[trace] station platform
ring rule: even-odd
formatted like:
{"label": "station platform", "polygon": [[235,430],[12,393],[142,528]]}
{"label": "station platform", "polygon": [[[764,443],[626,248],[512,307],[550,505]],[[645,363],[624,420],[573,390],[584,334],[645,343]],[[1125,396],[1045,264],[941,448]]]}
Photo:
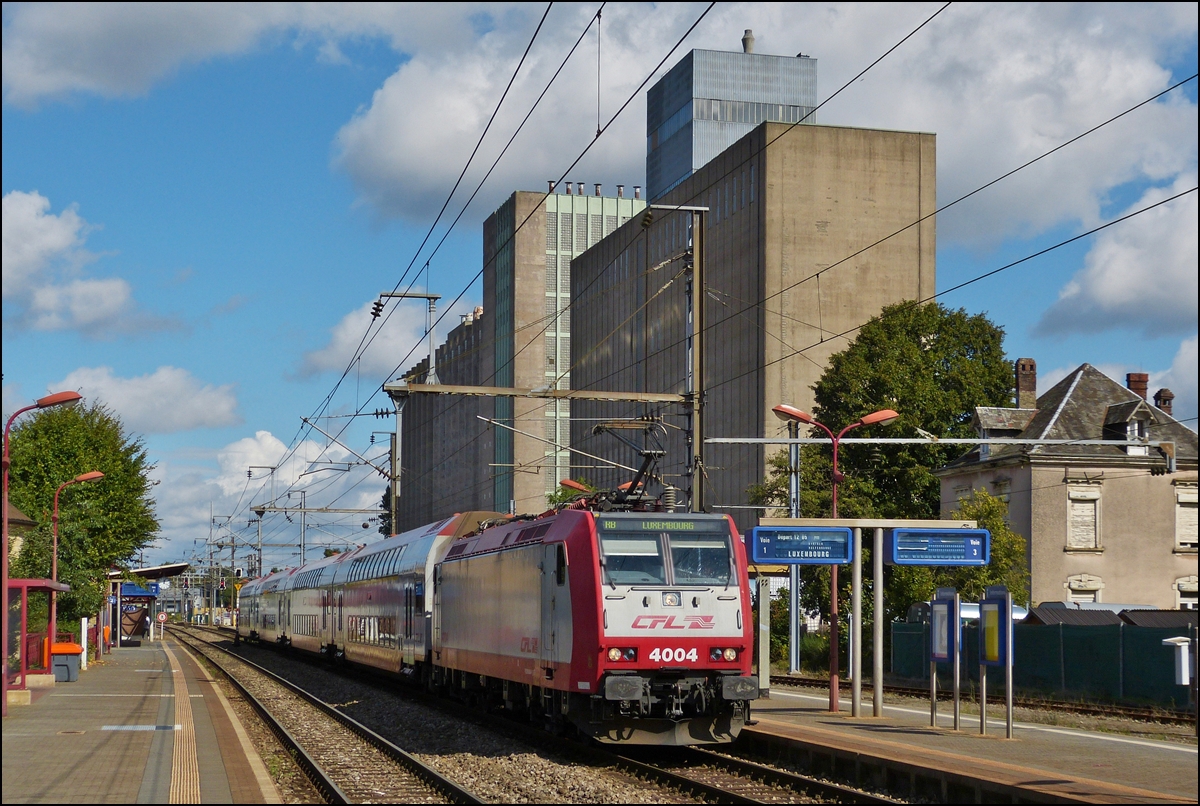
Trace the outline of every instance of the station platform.
{"label": "station platform", "polygon": [[93,664],[73,683],[60,683],[41,692],[29,706],[12,706],[3,722],[3,803],[281,803],[278,793],[262,761],[223,694],[186,651],[169,639],[114,651],[99,664]]}
{"label": "station platform", "polygon": [[[1144,739],[1119,734],[1016,722],[1012,741],[1005,738],[1003,703],[990,702],[987,735],[980,736],[978,715],[962,713],[959,732],[953,730],[951,703],[939,701],[939,728],[931,727],[928,703],[908,700],[901,704],[884,700],[884,717],[852,717],[849,697],[842,697],[840,714],[828,712],[828,690],[772,686],[769,699],[755,700],[752,718],[758,723],[743,730],[743,738],[769,740],[773,734],[838,754],[840,763],[863,768],[862,779],[869,779],[872,773],[894,777],[933,771],[943,772],[941,800],[972,799],[969,791],[1011,794],[1015,800],[1106,803],[1195,803],[1197,799],[1197,745]],[[870,691],[864,691],[862,714],[872,714]]]}

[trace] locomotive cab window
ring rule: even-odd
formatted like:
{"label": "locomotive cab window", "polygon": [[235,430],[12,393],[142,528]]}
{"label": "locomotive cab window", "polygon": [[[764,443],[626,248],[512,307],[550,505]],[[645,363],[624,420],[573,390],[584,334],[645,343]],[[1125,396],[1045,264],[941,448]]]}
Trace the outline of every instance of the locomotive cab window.
{"label": "locomotive cab window", "polygon": [[732,558],[728,538],[720,535],[670,535],[669,539],[675,585],[729,585],[732,575]]}
{"label": "locomotive cab window", "polygon": [[601,536],[601,553],[606,579],[611,584],[667,584],[659,537],[634,533],[611,533]]}
{"label": "locomotive cab window", "polygon": [[722,586],[736,585],[734,556],[727,523],[722,520],[609,520],[599,518],[600,555],[605,584],[644,585]]}

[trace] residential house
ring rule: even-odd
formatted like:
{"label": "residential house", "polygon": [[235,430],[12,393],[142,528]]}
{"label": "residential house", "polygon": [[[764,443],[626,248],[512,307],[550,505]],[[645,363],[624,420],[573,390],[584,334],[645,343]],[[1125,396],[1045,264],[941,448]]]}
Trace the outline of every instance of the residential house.
{"label": "residential house", "polygon": [[[1026,538],[1032,602],[1137,602],[1168,609],[1197,608],[1197,434],[1172,417],[1173,393],[1163,388],[1147,402],[1148,375],[1130,372],[1126,387],[1085,363],[1035,400],[1036,362],[1020,358],[1016,365],[1018,398],[1016,408],[977,407],[973,421],[981,438],[1007,437],[1032,440],[1072,440],[1075,444],[983,444],[940,469],[942,511],[949,511],[974,490],[985,490],[1008,501],[1010,526]],[[1127,441],[1143,441],[1147,444],[1122,445]]]}

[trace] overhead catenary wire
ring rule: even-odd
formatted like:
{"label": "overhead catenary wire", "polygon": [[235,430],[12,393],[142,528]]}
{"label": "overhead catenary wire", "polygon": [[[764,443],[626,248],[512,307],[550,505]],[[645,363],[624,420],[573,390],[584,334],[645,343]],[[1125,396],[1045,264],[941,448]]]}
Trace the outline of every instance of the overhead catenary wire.
{"label": "overhead catenary wire", "polygon": [[[610,128],[613,123],[628,107],[650,80],[713,8],[716,3],[709,3],[697,18],[656,66],[630,95],[621,106],[601,129],[601,135]],[[445,308],[435,324],[440,322],[473,284],[477,281],[486,268],[486,264],[465,286],[455,299]],[[598,141],[599,137],[591,140],[574,160],[564,171],[558,181],[562,182]],[[516,228],[500,248],[512,240],[532,217],[537,208],[535,207]],[[370,402],[383,388],[382,382],[359,408],[365,408]],[[400,369],[408,359],[408,355],[389,373],[389,377]],[[549,196],[548,192],[543,195],[543,199]]]}
{"label": "overhead catenary wire", "polygon": [[[883,54],[861,71],[853,78],[845,84],[816,107],[803,118],[800,122],[806,119],[813,114],[825,104],[827,103],[839,94],[845,89],[860,78],[867,72],[890,54],[896,50],[897,48],[923,28],[950,5],[950,3],[946,3],[933,14],[920,24],[914,30],[910,32],[898,42],[890,48]],[[570,302],[566,307],[556,313],[554,320],[555,322],[564,313],[572,307],[577,300],[583,297],[587,292],[593,284],[599,280],[600,274],[598,273],[587,286],[573,299]],[[556,381],[555,385],[557,385],[558,381],[577,366],[578,361],[573,361],[571,366],[568,370],[567,373],[563,373]],[[525,348],[523,346],[522,350],[517,351],[514,355],[512,360],[515,360],[516,356],[520,354]],[[770,141],[772,143],[779,139],[784,134],[780,134],[780,135]],[[797,123],[786,129],[784,133],[791,130],[792,126],[793,127],[800,124]],[[545,404],[539,409],[544,410],[549,404]],[[545,328],[543,328],[543,333],[548,330],[548,326]],[[532,339],[527,342],[527,345],[533,343]],[[515,236],[515,232],[521,228],[519,226],[514,232],[514,238]],[[463,445],[459,450],[463,449],[467,446]],[[643,82],[643,86],[647,82]],[[525,222],[522,222],[522,226],[523,226]],[[640,91],[640,86],[637,90]],[[529,217],[527,217],[526,220],[527,222]],[[456,454],[460,451],[455,451]],[[611,336],[612,332],[608,335]],[[566,174],[564,173],[564,179]],[[553,322],[549,323],[553,325]],[[768,142],[768,147],[770,144]],[[626,103],[628,104],[628,100]],[[482,270],[480,273],[482,274]],[[645,307],[644,305],[641,307]],[[534,338],[536,339],[536,335]],[[470,441],[473,442],[474,440]],[[493,375],[494,378],[494,372]]]}
{"label": "overhead catenary wire", "polygon": [[[827,272],[872,249],[965,200],[1038,162],[1042,159],[1076,142],[1190,82],[1196,80],[1198,74],[1194,74],[1157,93],[1016,167],[1007,171],[982,185],[887,235],[855,251],[818,272],[766,296],[761,301],[745,303],[745,307],[731,315],[748,312],[760,307],[773,298],[793,290],[808,280]],[[681,339],[664,346],[650,355],[657,355],[682,344],[685,340]],[[822,339],[819,343],[843,337],[857,329],[857,327]],[[721,325],[719,320],[706,326],[705,332]],[[619,369],[592,382],[601,382],[617,372],[624,371]],[[957,287],[939,293],[930,299],[961,287]],[[783,360],[801,352],[797,351],[779,360]]]}
{"label": "overhead catenary wire", "polygon": [[[802,123],[823,106],[836,97],[844,90],[864,75],[889,55],[902,45],[909,39],[927,25],[943,11],[951,5],[951,3],[946,3],[938,9],[938,10],[928,17],[915,28],[907,34],[895,44],[863,69],[853,78],[844,84],[836,91],[806,114],[799,122],[790,126],[787,130],[788,132],[793,127]],[[594,284],[599,280],[600,274],[598,273],[586,287],[580,291],[579,295],[571,300],[566,307],[556,312],[552,321],[547,324],[547,326],[542,329],[541,333],[545,333],[562,315],[564,313],[570,310],[578,299],[583,297]],[[537,336],[536,334],[534,337],[527,342],[525,347],[523,347],[515,353],[511,360],[515,360],[515,359],[528,345],[533,343]],[[514,231],[513,237],[515,237],[516,232],[521,229],[532,214],[532,212]],[[609,124],[610,125],[630,101],[627,100],[626,102],[612,119],[610,119]],[[670,53],[666,56],[651,75],[652,76],[666,61],[666,59],[670,57]],[[649,80],[649,76],[635,91],[635,94],[641,90]],[[570,372],[578,363],[578,361],[573,361],[567,373],[563,373],[564,376]],[[696,23],[692,25],[693,29],[700,21],[699,18]],[[567,172],[564,172],[563,179],[571,169],[569,168]],[[772,143],[780,138],[776,137],[770,142]],[[472,284],[479,275],[478,275],[471,280]],[[556,386],[561,377],[555,381]],[[671,52],[674,52],[675,48],[673,48]],[[702,19],[704,15],[702,13],[701,18]],[[494,377],[494,371],[491,377]],[[481,269],[480,275],[483,273]],[[705,14],[706,14],[708,9],[706,9]],[[686,39],[687,34],[685,34]]]}
{"label": "overhead catenary wire", "polygon": [[[480,135],[471,153],[440,210],[392,292],[398,290],[417,261],[425,245],[428,241],[462,181],[497,115],[548,15],[553,3],[549,3],[492,114]],[[331,390],[322,401],[310,419],[318,419],[328,407],[337,391],[362,353],[388,320],[386,316],[372,335],[372,327],[374,320],[369,324],[345,369]],[[291,441],[297,444],[305,430],[303,424]],[[281,464],[292,454],[290,448],[277,464]]]}

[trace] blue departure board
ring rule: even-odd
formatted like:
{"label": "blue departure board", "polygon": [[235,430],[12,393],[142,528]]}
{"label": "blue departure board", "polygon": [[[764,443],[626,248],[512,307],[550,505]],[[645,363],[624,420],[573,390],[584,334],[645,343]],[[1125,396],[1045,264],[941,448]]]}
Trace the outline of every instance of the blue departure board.
{"label": "blue departure board", "polygon": [[937,566],[986,566],[990,559],[990,533],[984,529],[906,529],[896,528],[888,534],[885,543],[885,563],[893,565]]}
{"label": "blue departure board", "polygon": [[853,540],[851,529],[843,527],[754,527],[750,533],[750,548],[754,563],[791,565],[814,564],[820,565],[845,564],[852,562]]}

